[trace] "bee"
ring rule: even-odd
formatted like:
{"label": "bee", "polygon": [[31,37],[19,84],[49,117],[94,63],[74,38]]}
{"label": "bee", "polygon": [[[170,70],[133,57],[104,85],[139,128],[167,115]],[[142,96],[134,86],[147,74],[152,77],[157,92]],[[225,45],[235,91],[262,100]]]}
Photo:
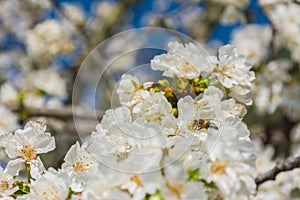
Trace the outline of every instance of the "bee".
{"label": "bee", "polygon": [[214,123],[209,120],[204,119],[200,119],[198,120],[194,120],[193,127],[195,128],[192,128],[196,131],[199,131],[208,130],[208,128],[213,128],[217,130],[218,130],[218,128]]}

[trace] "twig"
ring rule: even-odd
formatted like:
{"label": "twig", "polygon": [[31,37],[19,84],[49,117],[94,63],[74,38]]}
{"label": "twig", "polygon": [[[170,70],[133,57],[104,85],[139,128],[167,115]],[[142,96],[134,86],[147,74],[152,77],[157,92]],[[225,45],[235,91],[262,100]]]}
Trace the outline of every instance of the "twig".
{"label": "twig", "polygon": [[285,160],[278,161],[273,169],[263,174],[258,175],[258,176],[255,180],[257,186],[258,186],[264,182],[270,180],[275,180],[276,177],[280,172],[292,170],[292,169],[300,167],[300,156],[296,157],[291,157]]}
{"label": "twig", "polygon": [[60,15],[64,17],[64,19],[66,19],[75,29],[83,38],[85,41],[86,42],[88,43],[89,39],[88,41],[88,36],[86,32],[83,27],[84,26],[79,26],[74,24],[70,18],[65,14],[65,12],[61,6],[61,4],[60,4],[54,0],[50,0],[50,1],[52,5]]}
{"label": "twig", "polygon": [[[197,31],[198,32],[196,33],[201,35],[197,37],[203,39],[206,39],[216,26],[218,23],[222,13],[223,13],[225,6],[220,3],[211,3],[211,2],[207,0],[203,2],[205,2],[205,6],[206,10],[204,17],[201,21],[206,22],[202,24],[201,32]],[[157,19],[159,25],[165,28],[174,29],[174,27],[169,26],[169,25],[166,21],[166,19],[174,17],[179,13],[185,11],[190,8],[197,4],[197,2],[187,2],[189,3],[184,3],[182,6],[175,10],[162,15],[158,20]],[[191,35],[194,37],[192,38],[196,38],[196,37],[195,35]],[[215,13],[221,13],[217,15]]]}
{"label": "twig", "polygon": [[86,120],[83,120],[81,124],[80,122],[80,126],[76,126],[73,120],[60,120],[56,118],[47,117],[46,120],[47,127],[49,128],[49,131],[55,135],[56,133],[61,132],[73,134],[80,136],[86,136],[90,134],[91,134],[91,132],[95,130],[95,126],[98,124],[96,122],[92,122],[92,123]]}
{"label": "twig", "polygon": [[[105,112],[97,110],[95,111],[89,111],[85,109],[79,107],[75,107],[69,106],[57,108],[40,108],[28,107],[24,106],[26,113],[29,117],[38,116],[51,117],[61,119],[71,119],[74,117],[82,119],[96,119],[101,120],[104,113]],[[20,108],[16,109],[12,111],[19,112],[20,112]]]}
{"label": "twig", "polygon": [[116,11],[115,12],[117,13],[114,13],[113,17],[110,21],[110,23],[106,23],[102,28],[102,34],[99,35],[100,37],[98,42],[100,42],[102,41],[113,34],[113,29],[114,25],[118,24],[120,21],[120,20],[124,19],[123,17],[126,12],[126,11],[130,6],[138,1],[139,0],[122,0],[124,1],[120,1],[119,9]]}

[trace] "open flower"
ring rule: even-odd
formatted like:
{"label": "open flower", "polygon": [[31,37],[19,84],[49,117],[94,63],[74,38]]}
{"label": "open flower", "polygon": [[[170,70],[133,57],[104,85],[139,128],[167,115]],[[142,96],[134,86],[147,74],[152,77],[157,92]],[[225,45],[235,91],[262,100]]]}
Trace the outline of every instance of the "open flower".
{"label": "open flower", "polygon": [[7,144],[5,146],[5,151],[10,158],[15,160],[9,161],[7,169],[12,175],[17,175],[20,169],[24,168],[24,164],[29,164],[33,167],[36,166],[32,163],[38,164],[38,154],[46,153],[55,149],[55,142],[54,137],[51,137],[51,133],[45,132],[45,126],[40,124],[40,122],[28,122],[25,126],[23,130],[20,129],[18,130],[8,138]]}
{"label": "open flower", "polygon": [[32,74],[32,76],[27,77],[32,80],[30,81],[33,82],[33,86],[36,88],[45,92],[48,94],[53,95],[58,97],[63,98],[67,96],[66,83],[66,81],[61,77],[57,71],[49,69],[41,69]]}
{"label": "open flower", "polygon": [[255,79],[255,75],[253,71],[250,72],[251,66],[247,60],[244,56],[238,54],[236,48],[230,45],[226,45],[219,48],[219,60],[215,59],[214,63],[216,67],[215,73],[220,83],[226,88],[230,89],[230,95],[235,99],[248,105],[252,103],[252,100],[244,96],[249,93],[252,86],[252,83]]}
{"label": "open flower", "polygon": [[69,175],[73,178],[73,181],[71,187],[73,191],[79,192],[83,190],[83,184],[86,180],[88,177],[88,172],[97,170],[98,161],[91,156],[87,151],[84,146],[79,147],[81,146],[80,145],[77,141],[69,150],[66,155],[64,159],[65,162],[62,165],[62,169],[63,169],[70,174]]}
{"label": "open flower", "polygon": [[129,75],[123,75],[116,91],[118,93],[120,102],[121,104],[129,107],[137,105],[145,98],[148,96],[149,96],[149,92],[145,90],[143,90],[143,86],[136,77]]}
{"label": "open flower", "polygon": [[7,197],[7,198],[12,194],[18,190],[16,186],[15,188],[13,185],[14,180],[15,181],[12,175],[9,174],[4,172],[4,171],[0,166],[0,197],[1,199],[5,197]]}
{"label": "open flower", "polygon": [[206,75],[212,71],[214,67],[208,61],[208,55],[201,49],[194,44],[193,43],[183,44],[176,42],[170,42],[168,45],[169,49],[170,49],[168,53],[157,56],[156,55],[152,61],[151,59],[151,65],[152,69],[164,71],[162,75],[169,77],[176,77],[174,76],[191,79],[198,77],[201,75]]}
{"label": "open flower", "polygon": [[58,172],[51,168],[41,176],[41,177],[36,180],[31,182],[30,187],[30,194],[22,196],[20,199],[31,199],[35,200],[48,199],[65,199],[67,198],[69,186],[70,182],[66,172],[62,171]]}
{"label": "open flower", "polygon": [[[234,137],[230,137],[230,139],[223,137],[219,137],[217,131],[211,132],[207,140],[206,147],[209,152],[207,160],[205,159],[201,167],[200,176],[209,183],[213,184],[217,187],[219,191],[219,195],[223,197],[223,199],[249,199],[254,194],[256,186],[254,181],[255,171],[255,161],[253,144],[249,140],[245,139],[240,139],[238,136]],[[215,145],[213,149],[211,147],[211,142]]]}

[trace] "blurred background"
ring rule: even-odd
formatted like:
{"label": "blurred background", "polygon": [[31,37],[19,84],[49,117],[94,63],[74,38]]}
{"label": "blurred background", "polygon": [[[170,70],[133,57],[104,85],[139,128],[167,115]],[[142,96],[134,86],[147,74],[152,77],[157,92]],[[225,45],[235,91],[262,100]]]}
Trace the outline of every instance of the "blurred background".
{"label": "blurred background", "polygon": [[[157,50],[140,52],[136,51],[123,55],[126,49],[140,48],[145,38],[135,34],[128,34],[121,38],[110,40],[96,53],[97,63],[91,63],[84,60],[92,49],[105,40],[118,33],[131,29],[145,27],[158,27],[170,29],[186,34],[199,43],[212,55],[216,55],[219,45],[230,43],[236,46],[239,53],[249,58],[257,77],[252,93],[253,105],[249,107],[245,120],[249,127],[253,138],[257,143],[272,146],[274,159],[291,155],[300,155],[300,87],[299,83],[300,39],[300,6],[298,1],[286,0],[182,0],[128,0],[116,1],[87,0],[83,1],[45,0],[0,0],[0,133],[12,132],[21,126],[30,119],[37,119],[47,123],[49,131],[56,136],[57,149],[43,158],[46,166],[59,166],[65,153],[79,138],[77,131],[88,134],[94,130],[96,125],[95,116],[100,120],[103,112],[111,106],[110,99],[115,82],[122,74],[138,64],[149,63],[152,57],[165,51]],[[96,71],[103,73],[102,81],[97,88],[96,101],[91,104],[91,99],[95,98],[89,85],[94,84]],[[83,61],[88,68],[81,76],[74,93],[73,86]],[[104,70],[104,64],[108,59],[121,54],[122,56],[113,62],[108,70]],[[77,130],[73,120],[73,114],[77,117]],[[156,37],[156,42],[164,40],[162,35]],[[97,108],[96,113],[85,110]],[[5,156],[3,152],[1,160],[5,162]],[[72,103],[75,107],[72,112]]]}

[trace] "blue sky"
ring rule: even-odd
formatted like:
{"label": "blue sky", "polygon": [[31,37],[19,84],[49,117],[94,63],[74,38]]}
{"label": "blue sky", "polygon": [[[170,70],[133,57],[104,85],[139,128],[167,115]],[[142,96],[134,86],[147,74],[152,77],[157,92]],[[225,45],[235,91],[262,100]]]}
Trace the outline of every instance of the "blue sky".
{"label": "blue sky", "polygon": [[[144,15],[149,12],[153,11],[153,1],[147,0],[139,0],[137,4],[136,4],[131,8],[133,12],[132,26],[137,28],[142,26],[141,20]],[[209,39],[218,40],[222,41],[224,43],[228,43],[230,38],[230,32],[235,28],[242,25],[240,23],[236,23],[236,24],[228,26],[224,26],[219,24],[215,27],[215,31],[210,35]],[[253,17],[253,23],[264,24],[265,24],[269,23],[265,16],[263,15],[261,10],[258,5],[257,0],[250,0],[249,10]],[[91,0],[85,0],[81,1],[77,0],[55,0],[62,3],[67,2],[71,2],[80,4],[84,8],[87,13],[90,12],[91,5],[95,1]],[[175,10],[179,7],[179,4],[173,1],[170,7],[166,12],[170,11]]]}

